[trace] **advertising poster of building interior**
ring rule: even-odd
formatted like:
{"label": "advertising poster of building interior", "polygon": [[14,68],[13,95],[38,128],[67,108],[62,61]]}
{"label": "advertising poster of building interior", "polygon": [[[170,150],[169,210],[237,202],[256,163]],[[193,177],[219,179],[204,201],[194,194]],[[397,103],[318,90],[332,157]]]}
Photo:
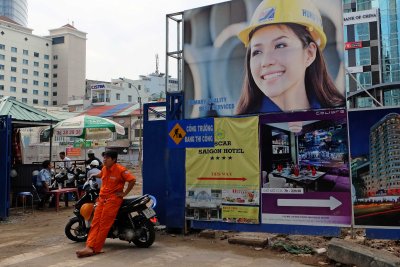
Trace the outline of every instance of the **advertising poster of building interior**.
{"label": "advertising poster of building interior", "polygon": [[373,108],[375,109],[356,111],[350,111],[348,116],[349,122],[351,165],[351,169],[353,189],[354,222],[355,226],[390,227],[400,227],[400,108]]}
{"label": "advertising poster of building interior", "polygon": [[275,224],[310,225],[327,226],[349,226],[351,222],[351,185],[349,175],[347,129],[347,119],[345,109],[330,109],[332,110],[311,111],[275,114],[260,116],[260,143],[262,188],[261,205],[262,223]]}
{"label": "advertising poster of building interior", "polygon": [[[344,89],[344,70],[342,56],[344,54],[342,0],[234,0],[226,2],[184,11],[184,42],[183,46],[184,64],[183,86],[185,90],[184,119],[223,116],[279,112],[339,107],[345,107]],[[284,90],[298,78],[304,76],[304,83],[295,83],[300,87],[296,90],[287,90],[281,95],[269,89]],[[268,68],[260,67],[268,60],[270,64]],[[307,56],[303,63],[300,52]],[[328,78],[324,75],[326,69]]]}
{"label": "advertising poster of building interior", "polygon": [[215,147],[199,148],[186,148],[186,218],[196,220],[208,220],[241,223],[259,223],[259,192],[260,184],[258,128],[258,116],[243,118],[214,118]]}

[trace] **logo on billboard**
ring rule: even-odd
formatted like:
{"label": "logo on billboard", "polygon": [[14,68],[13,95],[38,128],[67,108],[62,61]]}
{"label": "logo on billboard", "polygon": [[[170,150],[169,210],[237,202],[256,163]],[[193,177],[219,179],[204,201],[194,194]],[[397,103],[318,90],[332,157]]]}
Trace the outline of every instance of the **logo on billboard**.
{"label": "logo on billboard", "polygon": [[362,47],[362,42],[360,41],[356,41],[358,42],[346,42],[345,45],[345,50],[354,49],[362,48],[363,46]]}
{"label": "logo on billboard", "polygon": [[91,89],[104,89],[105,87],[105,85],[103,84],[99,84],[91,86]]}
{"label": "logo on billboard", "polygon": [[260,17],[258,21],[261,22],[274,20],[275,14],[275,8],[268,8],[264,10],[260,15]]}
{"label": "logo on billboard", "polygon": [[177,123],[169,133],[169,135],[175,143],[176,144],[178,145],[183,139],[186,135],[186,133],[181,126]]}

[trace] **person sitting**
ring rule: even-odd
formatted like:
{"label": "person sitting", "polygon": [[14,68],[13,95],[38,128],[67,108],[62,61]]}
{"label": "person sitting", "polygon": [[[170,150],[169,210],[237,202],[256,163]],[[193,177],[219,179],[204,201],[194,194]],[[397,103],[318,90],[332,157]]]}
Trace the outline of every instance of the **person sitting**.
{"label": "person sitting", "polygon": [[89,149],[88,152],[88,158],[85,162],[86,165],[90,165],[93,160],[97,160],[99,164],[97,167],[97,169],[101,170],[102,168],[102,161],[96,157],[93,150],[91,149]]}
{"label": "person sitting", "polygon": [[46,193],[50,191],[49,186],[51,182],[51,173],[52,165],[50,161],[46,160],[42,162],[42,169],[39,173],[36,180],[36,188],[39,196],[41,200],[38,204],[37,209],[41,209],[45,206],[45,202],[49,199],[50,195]]}
{"label": "person sitting", "polygon": [[[101,172],[98,168],[99,166],[99,162],[96,160],[94,160],[90,163],[89,168],[90,168],[87,174],[88,179],[96,175]],[[96,178],[96,184],[97,182],[99,189],[101,186],[102,180],[100,178]]]}
{"label": "person sitting", "polygon": [[66,153],[63,151],[59,153],[59,156],[60,158],[63,162],[63,166],[66,170],[71,171],[72,167],[71,163],[71,159],[67,157],[66,158]]}

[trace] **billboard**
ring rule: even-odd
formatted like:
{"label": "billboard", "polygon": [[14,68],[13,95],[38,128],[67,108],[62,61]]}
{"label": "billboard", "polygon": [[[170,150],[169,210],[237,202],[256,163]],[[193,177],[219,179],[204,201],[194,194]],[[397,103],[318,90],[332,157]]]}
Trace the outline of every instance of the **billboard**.
{"label": "billboard", "polygon": [[351,222],[351,186],[349,172],[347,130],[347,119],[345,109],[333,109],[331,110],[272,114],[260,116],[260,145],[262,185],[261,194],[261,215],[262,223],[270,224],[337,226],[349,226]]}
{"label": "billboard", "polygon": [[345,105],[344,88],[344,69],[342,59],[344,46],[343,37],[343,21],[341,0],[235,0],[228,2],[184,11],[184,67],[183,84],[185,92],[184,118],[195,118],[239,115],[339,107]]}
{"label": "billboard", "polygon": [[400,155],[399,151],[400,147],[400,108],[374,108],[365,110],[349,111],[348,115],[349,121],[349,131],[353,193],[354,225],[362,227],[400,227]]}

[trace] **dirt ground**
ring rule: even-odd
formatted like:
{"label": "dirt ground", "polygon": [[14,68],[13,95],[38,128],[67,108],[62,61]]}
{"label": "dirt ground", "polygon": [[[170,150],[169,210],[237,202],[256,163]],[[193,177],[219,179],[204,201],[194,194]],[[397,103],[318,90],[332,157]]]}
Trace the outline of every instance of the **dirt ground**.
{"label": "dirt ground", "polygon": [[[330,260],[325,253],[319,254],[315,253],[314,250],[323,248],[327,249],[330,237],[309,236],[299,235],[286,235],[263,233],[245,233],[252,236],[267,237],[269,241],[268,246],[261,248],[241,245],[229,244],[228,238],[238,234],[237,232],[223,231],[216,232],[216,237],[211,239],[201,237],[199,232],[193,231],[186,235],[175,233],[168,233],[163,230],[158,233],[159,238],[172,245],[178,242],[189,242],[193,243],[200,248],[215,247],[219,249],[233,250],[236,254],[258,257],[270,257],[288,259],[312,266],[344,266]],[[31,212],[22,212],[21,208],[11,209],[11,215],[7,221],[0,221],[0,245],[12,242],[18,239],[37,240],[39,245],[42,237],[51,233],[52,239],[47,238],[45,242],[54,242],[55,245],[62,240],[66,239],[64,232],[64,227],[67,222],[73,215],[71,205],[67,208],[62,206],[59,212],[55,212],[53,208],[47,208],[43,210]],[[386,250],[400,258],[400,241],[390,240],[386,240],[366,239],[364,230],[358,228],[354,233],[354,238],[351,238],[352,229],[343,229],[340,238],[347,239],[353,242],[381,250]],[[140,196],[142,187],[142,180],[140,175],[137,175],[137,184],[131,194]],[[5,258],[13,252],[3,248],[0,252],[0,260]],[[28,236],[19,237],[17,233],[25,231],[28,228],[32,228]],[[18,247],[14,250],[20,250],[25,248]],[[32,227],[32,225],[37,226],[43,227]]]}

